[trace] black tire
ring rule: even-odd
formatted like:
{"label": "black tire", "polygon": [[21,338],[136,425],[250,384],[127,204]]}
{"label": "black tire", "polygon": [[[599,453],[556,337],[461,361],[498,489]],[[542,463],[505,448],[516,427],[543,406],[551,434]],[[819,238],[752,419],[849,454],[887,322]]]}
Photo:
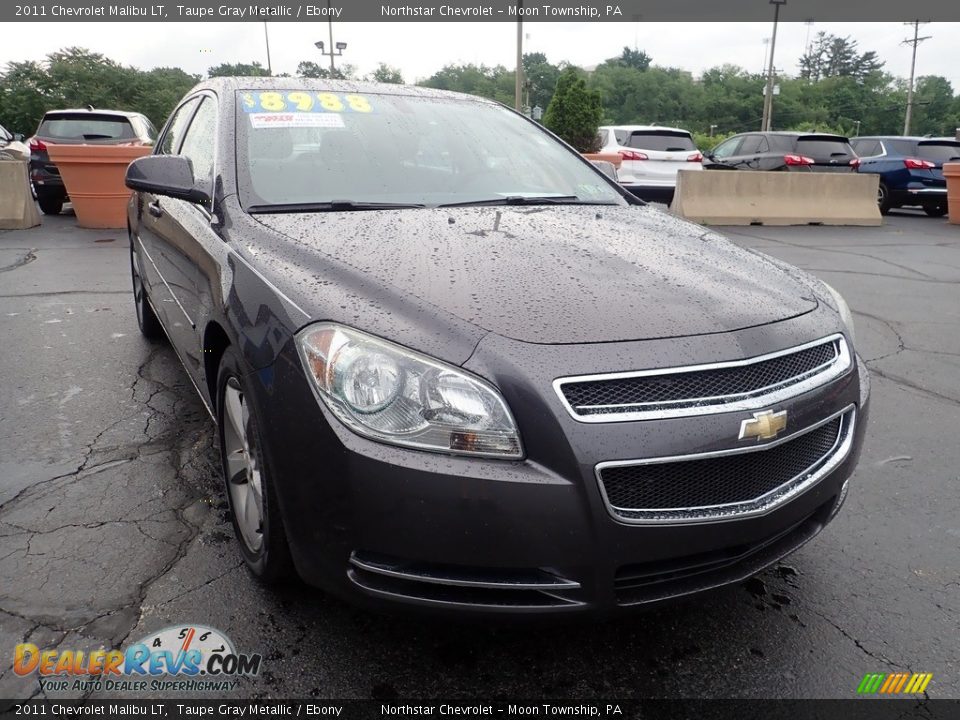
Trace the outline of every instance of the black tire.
{"label": "black tire", "polygon": [[887,215],[892,207],[889,190],[883,182],[880,182],[878,189],[878,206],[882,215]]}
{"label": "black tire", "polygon": [[48,197],[38,197],[38,203],[41,210],[45,215],[59,215],[62,210],[64,202],[64,198]]}
{"label": "black tire", "polygon": [[133,239],[131,238],[130,260],[131,264],[131,277],[133,289],[133,294],[138,326],[142,335],[148,340],[156,341],[164,338],[165,332],[154,311],[149,301],[147,291],[142,281],[142,275],[139,268],[139,261],[133,249]]}
{"label": "black tire", "polygon": [[931,204],[923,206],[924,211],[928,216],[938,218],[945,216],[948,212],[948,208],[946,204]]}
{"label": "black tire", "polygon": [[[242,556],[248,568],[257,580],[268,585],[284,583],[296,577],[270,471],[265,461],[255,407],[243,399],[247,394],[247,382],[234,349],[227,347],[219,364],[216,401],[219,445],[225,490],[231,513],[231,521]],[[260,514],[259,547],[252,547],[244,537],[237,511],[234,494],[238,488],[252,483],[249,472],[235,472],[231,478],[227,454],[227,442],[232,426],[226,406],[228,387],[233,392],[239,391],[241,404],[244,408],[247,453],[243,453],[244,458],[252,456],[261,490],[262,510]]]}

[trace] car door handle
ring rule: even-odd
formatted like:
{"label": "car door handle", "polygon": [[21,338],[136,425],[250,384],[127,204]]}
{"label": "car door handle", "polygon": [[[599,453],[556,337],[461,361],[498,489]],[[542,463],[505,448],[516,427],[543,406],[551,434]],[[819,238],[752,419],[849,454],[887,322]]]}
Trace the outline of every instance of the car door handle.
{"label": "car door handle", "polygon": [[163,211],[160,205],[158,200],[156,200],[151,202],[147,205],[148,211],[151,216],[159,218],[163,215]]}

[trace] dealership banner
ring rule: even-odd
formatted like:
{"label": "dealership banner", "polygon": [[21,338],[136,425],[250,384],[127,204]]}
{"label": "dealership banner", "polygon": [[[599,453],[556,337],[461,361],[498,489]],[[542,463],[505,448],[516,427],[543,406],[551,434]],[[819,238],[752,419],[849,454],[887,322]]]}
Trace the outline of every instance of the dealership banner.
{"label": "dealership banner", "polygon": [[18,701],[0,700],[0,717],[64,717],[137,718],[188,720],[199,718],[335,718],[343,720],[374,718],[540,718],[558,720],[570,717],[578,718],[676,720],[823,720],[838,718],[845,720],[905,720],[913,717],[931,720],[956,720],[960,715],[960,700],[894,699],[880,701],[858,700],[608,700],[413,700],[291,700],[287,699],[213,700],[181,699],[171,700],[118,699],[114,700],[46,700]]}
{"label": "dealership banner", "polygon": [[[214,21],[245,22],[249,21],[292,22],[328,21],[367,22],[376,21],[507,22],[520,20],[534,22],[624,22],[705,21],[727,22],[768,21],[773,13],[772,4],[761,0],[571,0],[459,0],[447,2],[361,0],[262,2],[238,0],[191,0],[182,4],[167,2],[107,2],[103,0],[65,0],[22,3],[5,0],[0,6],[0,22],[162,21],[179,22]],[[917,0],[907,3],[896,0],[778,0],[781,21],[823,21],[960,21],[960,2],[956,0]]]}

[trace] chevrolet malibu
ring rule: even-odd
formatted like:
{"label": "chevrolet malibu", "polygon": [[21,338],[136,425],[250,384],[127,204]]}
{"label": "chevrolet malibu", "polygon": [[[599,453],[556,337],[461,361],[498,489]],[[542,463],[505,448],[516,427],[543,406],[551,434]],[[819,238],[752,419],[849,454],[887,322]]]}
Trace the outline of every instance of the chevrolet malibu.
{"label": "chevrolet malibu", "polygon": [[138,324],[148,338],[167,336],[216,424],[227,495],[240,552],[253,575],[268,583],[296,576],[358,603],[478,613],[601,613],[666,601],[745,579],[811,540],[838,513],[860,452],[867,415],[869,379],[855,350],[851,313],[836,291],[808,274],[642,204],[539,125],[500,105],[478,98],[411,87],[280,78],[223,78],[197,85],[170,116],[152,153],[128,168],[131,267]]}

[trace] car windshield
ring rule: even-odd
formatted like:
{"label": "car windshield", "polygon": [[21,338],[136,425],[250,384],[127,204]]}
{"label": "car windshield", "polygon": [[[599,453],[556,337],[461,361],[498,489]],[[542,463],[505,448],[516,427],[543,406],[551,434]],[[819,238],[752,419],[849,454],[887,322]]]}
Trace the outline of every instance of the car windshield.
{"label": "car windshield", "polygon": [[960,160],[960,142],[941,141],[939,142],[922,142],[918,144],[917,153],[921,159],[932,161],[938,164]]}
{"label": "car windshield", "polygon": [[238,118],[237,161],[244,207],[261,213],[286,206],[314,209],[369,209],[388,204],[422,205],[563,203],[624,204],[623,198],[602,175],[532,123],[499,106],[483,102],[451,98],[290,90],[270,91],[250,90],[237,93]]}
{"label": "car windshield", "polygon": [[37,132],[38,136],[66,140],[83,140],[106,139],[116,140],[135,139],[136,135],[130,122],[125,117],[106,115],[85,112],[83,113],[50,115],[44,118]]}
{"label": "car windshield", "polygon": [[627,145],[632,148],[654,151],[680,151],[695,150],[696,148],[690,135],[683,133],[656,131],[633,131],[630,136]]}

